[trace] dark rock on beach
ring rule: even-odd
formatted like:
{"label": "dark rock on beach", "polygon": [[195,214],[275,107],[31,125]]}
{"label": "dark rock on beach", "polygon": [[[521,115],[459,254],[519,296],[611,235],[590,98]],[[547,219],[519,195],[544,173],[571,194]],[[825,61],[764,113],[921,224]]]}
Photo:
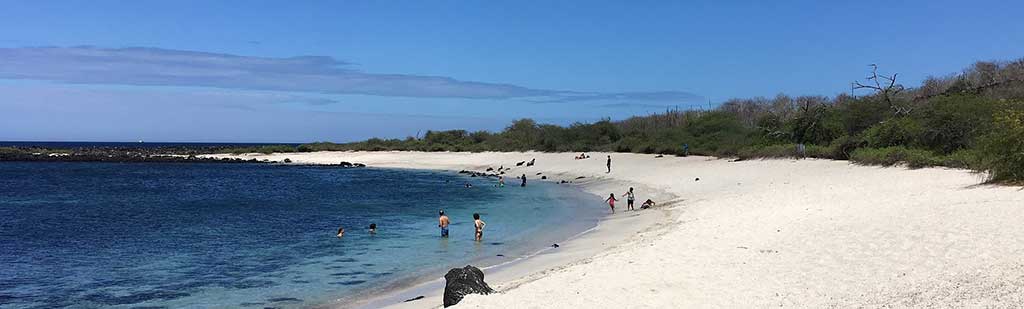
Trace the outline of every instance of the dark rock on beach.
{"label": "dark rock on beach", "polygon": [[487,295],[495,291],[484,282],[484,274],[479,268],[469,265],[462,268],[452,268],[445,276],[446,283],[443,300],[444,307],[453,306],[462,300],[466,295],[473,294],[480,294]]}

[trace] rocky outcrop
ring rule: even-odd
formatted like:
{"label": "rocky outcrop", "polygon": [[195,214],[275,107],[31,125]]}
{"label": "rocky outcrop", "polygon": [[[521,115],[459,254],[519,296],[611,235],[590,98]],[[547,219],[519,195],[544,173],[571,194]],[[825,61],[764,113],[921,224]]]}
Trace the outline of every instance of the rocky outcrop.
{"label": "rocky outcrop", "polygon": [[487,285],[484,280],[484,274],[479,268],[469,265],[462,268],[452,268],[445,276],[446,283],[443,300],[444,307],[453,306],[462,300],[466,295],[473,294],[480,294],[487,295],[495,291]]}

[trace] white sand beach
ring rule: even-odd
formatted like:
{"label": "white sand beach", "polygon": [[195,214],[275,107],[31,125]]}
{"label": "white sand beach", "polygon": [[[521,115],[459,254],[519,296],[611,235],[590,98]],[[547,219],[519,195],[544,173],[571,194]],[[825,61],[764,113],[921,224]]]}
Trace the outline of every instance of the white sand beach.
{"label": "white sand beach", "polygon": [[[297,163],[335,164],[341,161],[357,162],[376,167],[482,171],[488,167],[514,167],[510,175],[526,174],[533,180],[539,172],[553,180],[571,180],[583,190],[600,196],[621,195],[629,185],[636,188],[638,203],[650,197],[659,203],[655,209],[624,213],[625,201],[619,203],[619,212],[601,223],[593,232],[568,242],[563,246],[503,269],[487,270],[487,281],[500,293],[468,296],[456,308],[672,308],[695,307],[1020,307],[1024,302],[1024,192],[1018,187],[979,185],[985,177],[968,171],[938,168],[910,169],[859,166],[843,161],[813,160],[756,160],[735,162],[707,157],[680,157],[613,153],[590,153],[591,159],[575,160],[572,153],[441,153],[391,152],[321,152],[262,155],[222,156],[279,160],[288,158]],[[410,308],[440,308],[439,290],[425,299],[397,305]],[[535,167],[515,167],[514,163],[535,158]],[[613,156],[612,173],[605,173],[605,155]],[[373,306],[392,305],[378,300]]]}

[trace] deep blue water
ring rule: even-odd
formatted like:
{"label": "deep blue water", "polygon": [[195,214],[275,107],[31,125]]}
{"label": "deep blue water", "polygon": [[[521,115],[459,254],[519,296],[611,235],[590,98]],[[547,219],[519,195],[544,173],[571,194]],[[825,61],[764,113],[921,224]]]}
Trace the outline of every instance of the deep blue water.
{"label": "deep blue water", "polygon": [[113,148],[149,148],[172,147],[242,147],[253,146],[276,145],[284,145],[297,146],[300,144],[292,143],[215,143],[193,142],[147,142],[143,143],[133,142],[102,142],[48,141],[0,141],[0,147],[30,147],[53,148],[60,148],[64,149],[71,148],[96,148],[100,147]]}
{"label": "deep blue water", "polygon": [[[599,202],[580,202],[598,199],[554,184],[535,181],[528,187],[495,188],[490,180],[447,173],[405,170],[235,164],[193,164],[0,162],[0,308],[62,307],[295,307],[321,304],[421,275],[441,276],[446,268],[471,263],[491,263],[525,254],[591,225],[603,213]],[[444,208],[452,218],[451,239],[439,239],[436,223],[438,209]],[[473,242],[472,217],[478,211],[488,223],[483,243]],[[376,236],[365,232],[371,222],[380,228]],[[334,236],[339,225],[348,231],[342,240]]]}

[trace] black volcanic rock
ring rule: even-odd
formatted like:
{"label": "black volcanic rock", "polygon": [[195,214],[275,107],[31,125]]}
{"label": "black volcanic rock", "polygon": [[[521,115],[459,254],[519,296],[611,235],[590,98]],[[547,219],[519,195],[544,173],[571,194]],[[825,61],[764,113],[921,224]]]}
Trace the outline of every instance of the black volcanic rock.
{"label": "black volcanic rock", "polygon": [[480,269],[470,265],[460,268],[452,268],[445,276],[446,283],[443,300],[444,307],[453,306],[462,300],[466,295],[473,294],[480,294],[487,295],[495,291],[487,285],[484,280],[484,274]]}

